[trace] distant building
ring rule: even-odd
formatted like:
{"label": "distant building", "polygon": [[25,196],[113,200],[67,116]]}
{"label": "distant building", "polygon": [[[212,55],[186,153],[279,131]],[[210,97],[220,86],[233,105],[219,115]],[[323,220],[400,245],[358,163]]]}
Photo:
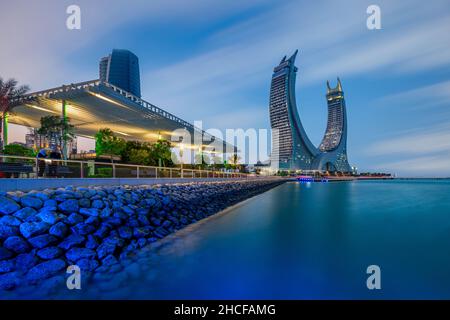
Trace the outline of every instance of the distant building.
{"label": "distant building", "polygon": [[128,50],[114,49],[111,54],[101,59],[99,63],[99,79],[102,81],[107,82],[135,95],[140,98],[141,97],[140,82],[139,60],[137,56]]}
{"label": "distant building", "polygon": [[347,132],[347,123],[345,101],[341,83],[339,79],[336,88],[331,89],[328,81],[327,88],[328,119],[326,132],[318,149],[311,142],[303,128],[297,108],[295,94],[295,82],[298,68],[294,65],[297,51],[289,59],[285,56],[278,65],[274,68],[271,83],[269,108],[271,127],[273,131],[272,138],[272,167],[276,162],[281,170],[309,170],[330,171],[351,172],[351,168],[348,162],[346,146]]}

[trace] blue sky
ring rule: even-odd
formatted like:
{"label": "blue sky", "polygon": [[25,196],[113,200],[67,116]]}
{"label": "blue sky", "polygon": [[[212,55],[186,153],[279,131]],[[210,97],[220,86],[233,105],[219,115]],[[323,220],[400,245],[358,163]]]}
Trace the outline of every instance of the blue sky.
{"label": "blue sky", "polygon": [[[349,125],[348,150],[350,162],[361,170],[391,171],[404,176],[450,176],[450,6],[449,0],[411,1],[348,0],[332,1],[180,0],[132,1],[27,1],[19,0],[0,3],[0,75],[4,78],[13,77],[31,86],[33,91],[98,78],[98,60],[115,48],[125,48],[134,52],[140,59],[142,89],[143,98],[189,121],[202,120],[205,128],[269,128],[268,99],[272,70],[282,57],[298,49],[297,101],[302,122],[312,141],[318,146],[324,132],[326,123],[326,79],[334,85],[337,75],[341,78],[346,98]],[[66,9],[72,3],[81,7],[82,21],[81,30],[69,30],[65,28]],[[381,9],[382,30],[368,30],[366,26],[366,7],[376,3]],[[13,138],[20,139],[22,131],[14,129]]]}

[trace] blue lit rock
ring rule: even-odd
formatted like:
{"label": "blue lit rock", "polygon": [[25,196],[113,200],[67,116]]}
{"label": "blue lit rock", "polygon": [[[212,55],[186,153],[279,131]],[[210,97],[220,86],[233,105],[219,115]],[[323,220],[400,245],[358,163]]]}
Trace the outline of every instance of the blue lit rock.
{"label": "blue lit rock", "polygon": [[38,250],[37,253],[36,253],[38,257],[44,260],[51,260],[56,258],[62,255],[63,252],[62,249],[61,249],[57,247],[48,247]]}
{"label": "blue lit rock", "polygon": [[0,261],[0,274],[6,273],[10,272],[15,271],[15,264],[13,260],[4,260]]}
{"label": "blue lit rock", "polygon": [[44,222],[25,222],[20,225],[20,231],[25,238],[29,238],[33,236],[42,234],[46,232],[50,227],[50,225]]}
{"label": "blue lit rock", "polygon": [[29,281],[33,282],[45,279],[55,275],[64,271],[66,264],[65,260],[59,259],[53,259],[39,264],[30,269],[26,276]]}
{"label": "blue lit rock", "polygon": [[18,218],[10,215],[7,215],[0,218],[0,223],[1,225],[12,226],[16,226],[14,227],[20,226],[21,222]]}
{"label": "blue lit rock", "polygon": [[73,235],[70,235],[61,242],[58,246],[63,249],[68,250],[73,247],[81,245],[85,240],[85,237],[80,235],[75,234],[71,234]]}
{"label": "blue lit rock", "polygon": [[69,213],[78,212],[79,207],[78,200],[74,199],[68,199],[59,204],[59,209],[63,212]]}
{"label": "blue lit rock", "polygon": [[0,247],[0,261],[8,259],[12,257],[13,255],[13,253],[9,250],[3,247]]}
{"label": "blue lit rock", "polygon": [[41,199],[30,196],[25,196],[21,198],[21,203],[23,207],[30,207],[35,209],[39,209],[42,207],[43,203],[43,202]]}
{"label": "blue lit rock", "polygon": [[80,208],[79,212],[81,215],[88,216],[99,216],[99,210],[95,208]]}
{"label": "blue lit rock", "polygon": [[20,274],[16,272],[12,272],[6,274],[0,275],[0,289],[5,290],[11,290],[18,286],[20,283]]}
{"label": "blue lit rock", "polygon": [[71,213],[67,218],[67,223],[71,225],[74,225],[83,222],[84,220],[83,216],[80,216],[82,215],[75,213]]}
{"label": "blue lit rock", "polygon": [[44,210],[37,214],[36,216],[41,219],[41,221],[45,222],[51,225],[52,225],[59,221],[60,219],[60,218],[56,212]]}
{"label": "blue lit rock", "polygon": [[16,253],[23,253],[27,252],[30,248],[29,243],[19,236],[12,236],[8,238],[7,238],[3,244],[3,246],[7,249],[12,251]]}
{"label": "blue lit rock", "polygon": [[5,214],[11,214],[15,212],[21,208],[21,206],[15,201],[6,197],[2,196],[0,196],[0,213]]}
{"label": "blue lit rock", "polygon": [[49,233],[50,234],[55,236],[59,238],[62,238],[67,234],[68,228],[63,222],[58,222],[50,228]]}
{"label": "blue lit rock", "polygon": [[33,247],[41,249],[49,246],[58,242],[58,239],[52,235],[48,234],[43,234],[45,235],[41,235],[28,239],[28,241]]}
{"label": "blue lit rock", "polygon": [[66,256],[68,260],[75,262],[82,259],[92,259],[96,258],[96,253],[94,250],[86,248],[73,248],[68,251],[67,250]]}
{"label": "blue lit rock", "polygon": [[94,259],[79,259],[81,260],[77,261],[77,265],[80,267],[81,271],[86,271],[91,272],[95,270],[100,265],[98,261]]}
{"label": "blue lit rock", "polygon": [[25,207],[15,212],[13,215],[14,216],[24,221],[28,219],[29,217],[33,216],[38,213],[37,212],[36,210],[30,207]]}

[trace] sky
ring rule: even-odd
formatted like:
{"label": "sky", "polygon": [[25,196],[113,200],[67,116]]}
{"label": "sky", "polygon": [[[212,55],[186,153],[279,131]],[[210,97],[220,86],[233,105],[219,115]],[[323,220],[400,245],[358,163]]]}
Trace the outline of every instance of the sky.
{"label": "sky", "polygon": [[[35,91],[98,78],[98,60],[114,48],[129,49],[139,57],[140,65],[142,98],[188,121],[202,120],[204,129],[213,128],[270,128],[268,111],[269,93],[272,71],[284,55],[289,55],[299,48],[296,64],[298,68],[296,91],[299,113],[308,136],[317,147],[325,131],[327,112],[325,95],[327,79],[334,86],[339,75],[345,94],[348,119],[348,154],[350,163],[362,171],[386,171],[402,176],[450,176],[450,16],[449,0],[410,1],[352,0],[285,1],[253,0],[160,0],[144,1],[132,0],[48,1],[0,0],[0,76],[4,78],[14,77],[22,84],[27,84]],[[81,8],[81,30],[66,29],[66,8],[74,3]],[[368,5],[379,5],[381,12],[381,30],[369,30],[366,25]],[[22,141],[25,130],[12,126],[9,140]]]}

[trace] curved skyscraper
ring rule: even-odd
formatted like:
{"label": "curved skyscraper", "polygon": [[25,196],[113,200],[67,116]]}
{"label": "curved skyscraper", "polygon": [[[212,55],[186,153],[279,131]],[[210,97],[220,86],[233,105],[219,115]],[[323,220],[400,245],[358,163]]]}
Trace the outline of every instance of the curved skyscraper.
{"label": "curved skyscraper", "polygon": [[140,82],[139,61],[136,55],[131,52],[131,51],[119,49],[114,49],[110,55],[102,58],[99,64],[99,77],[101,81],[107,82],[135,95],[140,98],[141,97],[140,86]]}
{"label": "curved skyscraper", "polygon": [[294,64],[298,50],[288,59],[283,58],[278,66],[274,68],[271,85],[269,106],[271,126],[273,131],[272,138],[272,164],[277,162],[280,169],[297,170],[309,170],[332,171],[350,172],[351,168],[348,163],[346,151],[347,124],[344,95],[339,78],[337,88],[331,89],[327,81],[327,87],[328,119],[326,131],[319,148],[315,147],[309,139],[302,125],[297,109],[295,95],[295,82],[297,69]]}
{"label": "curved skyscraper", "polygon": [[283,58],[278,66],[274,68],[274,72],[272,76],[270,95],[270,104],[269,108],[271,125],[273,132],[273,142],[272,161],[277,158],[280,169],[300,169],[309,170],[313,160],[318,152],[307,136],[301,123],[296,104],[295,91],[295,82],[297,69],[294,64],[298,50],[289,59]]}

